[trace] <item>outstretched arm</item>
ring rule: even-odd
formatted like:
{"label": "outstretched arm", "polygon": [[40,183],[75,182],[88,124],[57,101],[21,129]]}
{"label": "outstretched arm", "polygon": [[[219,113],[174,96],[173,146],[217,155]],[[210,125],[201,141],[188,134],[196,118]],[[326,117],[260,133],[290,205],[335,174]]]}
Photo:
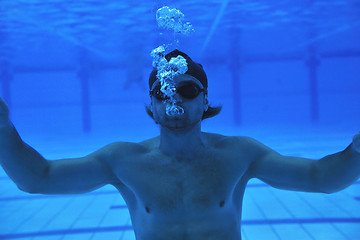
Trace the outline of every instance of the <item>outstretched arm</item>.
{"label": "outstretched arm", "polygon": [[5,171],[21,190],[32,193],[56,194],[69,193],[79,193],[91,191],[104,185],[114,183],[118,181],[113,172],[109,164],[111,152],[114,147],[110,145],[94,153],[82,158],[67,159],[52,161],[48,161],[30,146],[23,142],[16,130],[8,118],[8,110],[6,105],[0,97],[0,163]]}
{"label": "outstretched arm", "polygon": [[253,151],[256,152],[254,160],[249,168],[249,172],[252,177],[258,178],[263,181],[274,187],[282,189],[310,192],[314,192],[331,193],[339,191],[347,187],[356,181],[360,176],[360,134],[356,134],[353,139],[353,143],[343,151],[330,155],[324,157],[319,160],[313,160],[304,158],[284,156],[278,153],[256,141],[251,139],[248,140]]}

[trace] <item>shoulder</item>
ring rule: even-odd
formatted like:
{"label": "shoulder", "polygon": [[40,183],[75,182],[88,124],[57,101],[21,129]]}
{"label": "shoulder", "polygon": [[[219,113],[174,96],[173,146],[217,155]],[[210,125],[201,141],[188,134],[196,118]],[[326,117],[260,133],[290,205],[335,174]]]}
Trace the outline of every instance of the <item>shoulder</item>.
{"label": "shoulder", "polygon": [[242,159],[249,159],[249,161],[253,161],[271,152],[272,150],[257,140],[253,138],[245,136],[222,136],[224,137],[220,138],[216,145],[216,147],[227,151],[232,153],[232,155],[240,157]]}
{"label": "shoulder", "polygon": [[136,143],[145,149],[143,150],[150,151],[155,148],[159,147],[160,143],[160,137],[158,136],[156,137],[155,137],[142,141],[138,143]]}
{"label": "shoulder", "polygon": [[245,136],[222,136],[218,138],[217,145],[223,147],[233,147],[240,148],[238,147],[251,148],[261,148],[262,144],[258,141],[253,138]]}
{"label": "shoulder", "polygon": [[133,155],[145,153],[149,150],[148,149],[145,145],[140,143],[126,142],[115,142],[107,145],[98,150],[95,154],[104,159],[105,160],[109,160],[114,159],[119,160],[119,159],[128,157]]}

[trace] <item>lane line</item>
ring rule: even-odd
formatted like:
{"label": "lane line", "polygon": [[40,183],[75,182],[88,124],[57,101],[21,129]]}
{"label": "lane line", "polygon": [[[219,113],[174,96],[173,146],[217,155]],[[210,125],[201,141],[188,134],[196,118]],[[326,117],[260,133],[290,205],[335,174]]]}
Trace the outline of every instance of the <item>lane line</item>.
{"label": "lane line", "polygon": [[46,231],[34,232],[22,233],[6,234],[2,234],[0,235],[0,239],[12,239],[29,237],[50,236],[58,235],[75,234],[91,233],[96,232],[111,232],[124,231],[133,230],[132,226],[128,225],[130,226],[117,226],[109,227],[89,228],[68,229],[56,230]]}
{"label": "lane line", "polygon": [[100,191],[87,193],[79,194],[72,194],[52,195],[36,195],[30,194],[21,196],[17,196],[7,197],[0,198],[0,201],[7,201],[26,200],[32,200],[43,199],[60,198],[79,197],[83,197],[95,195],[102,195],[115,194],[119,194],[119,192],[115,190],[114,191],[110,190],[108,191]]}
{"label": "lane line", "polygon": [[[91,233],[98,232],[108,232],[129,231],[134,229],[131,225],[126,225],[124,226],[101,227],[93,228],[64,229],[48,231],[32,232],[23,233],[3,234],[0,235],[0,239],[13,239],[29,237],[50,236],[59,235]],[[273,224],[271,225],[290,224],[311,224],[334,223],[360,223],[360,218],[307,218],[305,219],[270,219],[248,220],[243,220],[241,225],[266,225]]]}
{"label": "lane line", "polygon": [[247,220],[243,220],[242,223],[244,225],[252,225],[281,224],[309,224],[330,223],[360,223],[360,218],[306,218],[302,219],[273,219]]}
{"label": "lane line", "polygon": [[[36,195],[30,194],[22,196],[18,196],[4,197],[0,198],[0,201],[7,201],[26,200],[34,200],[38,199],[55,198],[79,197],[83,196],[96,195],[118,194],[119,194],[119,192],[115,190],[109,190],[105,191],[99,191],[87,193],[80,194],[56,195]],[[259,188],[272,187],[267,184],[263,183],[255,183],[251,184],[248,184],[246,188]],[[360,181],[358,181],[353,184],[360,184]]]}
{"label": "lane line", "polygon": [[111,209],[127,209],[128,208],[127,205],[114,205],[109,208]]}

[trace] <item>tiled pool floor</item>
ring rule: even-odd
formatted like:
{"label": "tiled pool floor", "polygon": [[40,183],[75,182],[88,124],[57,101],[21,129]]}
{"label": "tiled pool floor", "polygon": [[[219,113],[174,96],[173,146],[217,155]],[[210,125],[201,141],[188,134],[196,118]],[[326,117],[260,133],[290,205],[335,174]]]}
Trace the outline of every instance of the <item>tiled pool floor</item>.
{"label": "tiled pool floor", "polygon": [[[0,239],[47,240],[121,240],[131,240],[135,239],[126,205],[114,187],[107,186],[90,193],[79,195],[33,195],[21,192],[0,169]],[[345,190],[331,195],[285,191],[272,188],[258,180],[250,180],[245,195],[243,209],[243,224],[242,235],[245,240],[351,240],[360,239],[360,185],[359,181]],[[289,141],[287,136],[278,137],[262,136],[262,141],[279,151],[283,154],[315,158],[339,151],[345,148],[351,139],[348,133],[333,133],[317,133],[316,136],[303,134],[294,138],[295,140]],[[80,153],[67,145],[59,146],[57,142],[45,141],[38,140],[35,145],[43,149],[55,143],[57,148],[54,152],[49,151],[44,154],[53,157]]]}

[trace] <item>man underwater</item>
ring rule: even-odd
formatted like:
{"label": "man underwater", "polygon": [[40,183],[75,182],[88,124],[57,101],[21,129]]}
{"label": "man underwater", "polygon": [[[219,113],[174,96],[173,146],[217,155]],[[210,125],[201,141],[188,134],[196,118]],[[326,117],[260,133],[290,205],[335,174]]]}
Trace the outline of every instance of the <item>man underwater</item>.
{"label": "man underwater", "polygon": [[187,69],[185,73],[175,75],[172,79],[171,96],[162,89],[165,85],[159,80],[157,68],[150,75],[149,81],[151,104],[147,110],[160,127],[160,135],[139,143],[121,142],[112,143],[85,157],[50,161],[41,156],[38,152],[23,142],[9,119],[9,111],[4,101],[0,101],[0,162],[5,171],[21,190],[29,193],[52,194],[69,194],[89,192],[108,184],[115,186],[126,202],[130,213],[135,235],[137,240],[237,240],[241,239],[241,217],[243,196],[247,182],[252,178],[257,178],[274,187],[287,190],[324,193],[331,193],[339,191],[354,183],[360,176],[360,134],[355,135],[352,142],[344,151],[329,155],[317,160],[295,157],[283,156],[252,138],[236,136],[226,136],[201,131],[201,120],[220,113],[220,108],[209,107],[207,97],[207,77],[201,65],[194,62],[185,53],[175,50],[165,56],[167,62],[179,55],[186,59]]}

